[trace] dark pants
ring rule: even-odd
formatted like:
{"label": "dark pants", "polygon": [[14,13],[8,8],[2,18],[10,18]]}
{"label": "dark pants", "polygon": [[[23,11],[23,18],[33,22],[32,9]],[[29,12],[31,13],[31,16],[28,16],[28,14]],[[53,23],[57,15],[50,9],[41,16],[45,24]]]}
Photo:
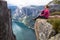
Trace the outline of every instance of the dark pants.
{"label": "dark pants", "polygon": [[35,20],[39,18],[43,19],[47,19],[47,18],[43,16],[39,16],[34,19]]}

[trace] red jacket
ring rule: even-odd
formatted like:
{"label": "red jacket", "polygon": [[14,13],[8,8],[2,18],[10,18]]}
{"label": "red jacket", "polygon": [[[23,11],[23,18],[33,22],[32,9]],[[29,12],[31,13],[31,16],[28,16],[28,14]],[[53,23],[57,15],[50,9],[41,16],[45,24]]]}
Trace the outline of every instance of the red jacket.
{"label": "red jacket", "polygon": [[[41,12],[44,14],[39,15],[41,16],[45,16],[43,17],[49,18],[50,13],[49,10],[50,9],[45,9]],[[44,11],[45,12],[43,12],[43,11]]]}

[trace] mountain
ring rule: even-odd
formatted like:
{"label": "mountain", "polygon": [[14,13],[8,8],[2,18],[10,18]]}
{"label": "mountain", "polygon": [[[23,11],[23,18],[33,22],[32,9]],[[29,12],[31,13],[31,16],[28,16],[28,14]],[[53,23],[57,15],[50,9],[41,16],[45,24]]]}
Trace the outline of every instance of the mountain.
{"label": "mountain", "polygon": [[45,6],[38,6],[30,5],[32,6],[27,6],[22,8],[22,12],[26,14],[28,17],[30,15],[35,16],[39,14],[42,9],[43,11],[44,7]]}
{"label": "mountain", "polygon": [[30,27],[33,27],[34,25],[34,21],[32,19],[37,17],[41,12],[42,9],[43,11],[44,7],[45,6],[37,6],[31,5],[33,6],[29,6],[23,7],[21,11],[23,12],[21,13],[23,13],[27,16],[23,17],[23,18],[22,22],[26,25]]}
{"label": "mountain", "polygon": [[8,6],[9,10],[10,8],[12,13],[13,12],[17,9],[17,6]]}
{"label": "mountain", "polygon": [[34,6],[30,6],[22,7],[21,9],[16,6],[10,6],[7,8],[11,9],[12,14],[12,18],[13,20],[21,22],[28,26],[33,27],[34,23],[35,22],[31,19],[37,17],[41,11],[42,10],[44,9],[44,6],[36,6],[32,5]]}
{"label": "mountain", "polygon": [[60,11],[60,4],[53,3],[55,2],[53,1],[49,2],[48,4],[50,7],[50,11],[53,12]]}

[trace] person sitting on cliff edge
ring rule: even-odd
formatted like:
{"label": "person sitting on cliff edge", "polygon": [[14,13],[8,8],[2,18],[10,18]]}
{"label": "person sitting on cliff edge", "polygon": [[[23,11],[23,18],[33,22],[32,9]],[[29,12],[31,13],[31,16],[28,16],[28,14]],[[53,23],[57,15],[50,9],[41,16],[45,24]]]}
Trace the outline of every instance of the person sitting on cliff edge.
{"label": "person sitting on cliff edge", "polygon": [[44,9],[39,16],[33,19],[34,20],[35,20],[39,18],[44,19],[48,19],[50,14],[49,7],[47,4]]}

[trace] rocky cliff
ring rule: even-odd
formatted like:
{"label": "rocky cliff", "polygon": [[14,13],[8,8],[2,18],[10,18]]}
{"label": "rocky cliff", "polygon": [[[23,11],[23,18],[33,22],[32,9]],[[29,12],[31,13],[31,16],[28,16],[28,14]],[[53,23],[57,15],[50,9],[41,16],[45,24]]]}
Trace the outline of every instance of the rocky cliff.
{"label": "rocky cliff", "polygon": [[60,39],[60,33],[56,35],[55,29],[54,31],[52,24],[51,26],[50,22],[49,24],[46,19],[37,19],[35,23],[35,26],[34,26],[37,39],[38,40],[60,40],[59,37]]}
{"label": "rocky cliff", "polygon": [[[54,3],[54,1],[52,1],[47,4],[48,5],[50,6],[50,11],[53,12],[59,11],[60,13],[60,4]],[[59,2],[60,2],[60,1],[59,0]]]}
{"label": "rocky cliff", "polygon": [[12,26],[12,22],[11,19],[12,21],[10,11],[7,7],[7,2],[5,1],[0,1],[0,40],[16,40],[14,33],[13,35]]}

